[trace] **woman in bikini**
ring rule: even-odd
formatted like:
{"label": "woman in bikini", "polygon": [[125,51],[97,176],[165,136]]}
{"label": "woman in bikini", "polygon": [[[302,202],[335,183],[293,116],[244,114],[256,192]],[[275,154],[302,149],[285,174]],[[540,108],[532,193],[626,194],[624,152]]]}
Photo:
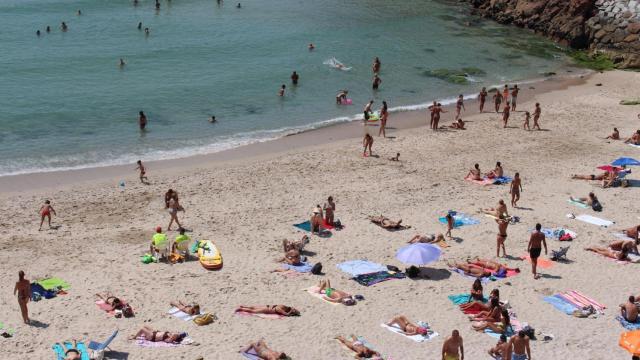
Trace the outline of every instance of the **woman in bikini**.
{"label": "woman in bikini", "polygon": [[367,358],[380,357],[379,353],[367,347],[360,341],[354,336],[351,336],[351,341],[341,336],[334,338],[356,353],[355,355],[357,359]]}
{"label": "woman in bikini", "polygon": [[621,251],[617,251],[606,248],[598,247],[587,247],[589,248],[585,248],[585,250],[595,252],[606,257],[612,258],[621,261],[629,261],[628,255],[628,251],[626,248],[622,248]]}
{"label": "woman in bikini", "polygon": [[328,301],[336,303],[341,303],[348,306],[356,304],[352,295],[342,291],[335,289],[331,287],[330,280],[322,280],[318,285],[319,293],[325,296],[322,298]]}
{"label": "woman in bikini", "polygon": [[145,340],[153,342],[163,342],[173,344],[178,344],[185,338],[187,334],[183,332],[181,333],[174,333],[166,331],[158,331],[154,330],[147,326],[145,326],[134,335],[128,338],[131,340],[136,340],[143,336]]}
{"label": "woman in bikini", "polygon": [[299,316],[300,312],[296,309],[292,307],[284,305],[277,305],[255,306],[247,306],[241,305],[235,310],[237,311],[246,312],[254,314],[272,314],[286,316],[288,317],[293,316]]}
{"label": "woman in bikini", "polygon": [[591,174],[593,175],[579,175],[575,174],[571,177],[572,179],[585,180],[603,180],[607,174],[607,172],[604,172],[604,173],[597,175]]}
{"label": "woman in bikini", "polygon": [[511,270],[513,271],[520,272],[520,268],[510,268],[498,262],[491,260],[477,257],[472,260],[466,260],[469,264],[478,266],[492,271],[493,272],[498,272]]}
{"label": "woman in bikini", "polygon": [[492,298],[490,302],[489,309],[486,311],[482,311],[479,313],[471,316],[468,318],[472,321],[485,321],[496,322],[500,321],[501,314],[502,308],[497,298]]}
{"label": "woman in bikini", "polygon": [[274,351],[267,346],[263,339],[259,341],[251,343],[245,348],[240,351],[247,353],[247,352],[254,350],[258,358],[262,360],[290,360],[290,358],[283,352]]}
{"label": "woman in bikini", "polygon": [[118,310],[122,309],[123,305],[124,305],[120,299],[116,297],[109,293],[97,293],[96,296],[97,297],[112,308],[112,310]]}
{"label": "woman in bikini", "polygon": [[430,243],[435,244],[439,242],[444,242],[445,238],[443,234],[440,233],[436,235],[426,235],[428,236],[418,234],[413,237],[408,243],[410,244],[419,243]]}
{"label": "woman in bikini", "polygon": [[483,296],[483,287],[481,282],[480,279],[476,279],[473,284],[471,289],[469,303],[473,300],[478,301],[482,301],[484,297]]}
{"label": "woman in bikini", "polygon": [[378,136],[383,135],[386,139],[386,125],[388,117],[388,109],[386,101],[383,101],[382,104],[383,104],[380,111],[380,125],[379,132]]}
{"label": "woman in bikini", "polygon": [[181,311],[189,315],[199,315],[200,313],[200,308],[198,304],[184,304],[183,302],[179,301],[177,302],[170,302],[170,305],[175,307],[179,309]]}
{"label": "woman in bikini", "polygon": [[179,221],[177,215],[177,213],[180,208],[178,201],[173,198],[169,199],[168,207],[168,211],[171,217],[170,222],[168,226],[167,231],[171,231],[171,225],[175,222],[178,226],[179,228],[183,228]]}
{"label": "woman in bikini", "polygon": [[483,303],[482,300],[473,301],[465,304],[460,304],[460,309],[463,311],[470,308],[479,307],[481,312],[482,311],[490,311],[490,303],[494,297],[495,298],[499,300],[499,290],[497,289],[493,289],[490,294],[489,297],[488,304]]}
{"label": "woman in bikini", "polygon": [[448,265],[453,268],[456,268],[463,271],[465,275],[467,275],[479,278],[491,276],[491,272],[487,271],[484,269],[464,263],[457,263],[449,264]]}
{"label": "woman in bikini", "polygon": [[598,201],[598,200],[594,193],[590,192],[587,197],[578,198],[574,198],[570,196],[570,200],[573,202],[576,202],[584,204],[590,206],[595,202]]}
{"label": "woman in bikini", "polygon": [[425,335],[428,333],[428,329],[424,327],[415,324],[409,321],[407,317],[402,315],[394,317],[389,323],[385,325],[392,327],[396,325],[403,331],[405,335],[409,336],[420,335]]}
{"label": "woman in bikini", "polygon": [[511,326],[509,313],[506,309],[502,309],[500,316],[500,322],[487,321],[473,322],[472,327],[477,331],[484,331],[485,329],[489,329],[497,333],[506,333]]}

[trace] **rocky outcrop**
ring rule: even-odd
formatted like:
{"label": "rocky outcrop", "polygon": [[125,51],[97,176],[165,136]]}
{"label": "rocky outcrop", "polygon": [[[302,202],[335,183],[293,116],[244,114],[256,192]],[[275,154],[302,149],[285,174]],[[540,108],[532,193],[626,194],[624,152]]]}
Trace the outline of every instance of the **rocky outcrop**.
{"label": "rocky outcrop", "polygon": [[505,24],[511,24],[530,29],[543,34],[565,45],[578,49],[587,49],[606,53],[621,67],[640,67],[640,0],[468,0],[479,14]]}

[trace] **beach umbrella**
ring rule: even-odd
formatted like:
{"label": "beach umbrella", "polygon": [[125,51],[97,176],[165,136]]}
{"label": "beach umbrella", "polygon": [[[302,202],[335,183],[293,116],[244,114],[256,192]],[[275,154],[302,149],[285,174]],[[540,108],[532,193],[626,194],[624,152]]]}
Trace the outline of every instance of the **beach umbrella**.
{"label": "beach umbrella", "polygon": [[612,165],[617,166],[640,166],[640,161],[637,160],[632,158],[625,157],[621,157],[612,162]]}
{"label": "beach umbrella", "polygon": [[441,248],[433,244],[417,243],[403,247],[396,252],[396,258],[400,261],[406,264],[419,265],[425,265],[437,261],[442,253]]}
{"label": "beach umbrella", "polygon": [[634,355],[640,355],[640,330],[635,330],[628,332],[622,333],[619,340],[619,345],[623,348],[629,352]]}

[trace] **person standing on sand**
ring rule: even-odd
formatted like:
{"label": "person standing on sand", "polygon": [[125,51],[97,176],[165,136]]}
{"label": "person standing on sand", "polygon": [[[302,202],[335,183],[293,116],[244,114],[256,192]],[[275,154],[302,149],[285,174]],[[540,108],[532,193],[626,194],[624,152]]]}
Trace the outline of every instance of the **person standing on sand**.
{"label": "person standing on sand", "polygon": [[459,334],[459,330],[453,330],[452,335],[446,338],[443,344],[442,349],[442,360],[464,360],[464,355],[463,338]]}
{"label": "person standing on sand", "polygon": [[368,156],[366,155],[367,147],[369,150],[369,156],[372,156],[372,146],[374,141],[372,136],[370,134],[366,133],[363,139],[363,145],[364,149],[363,152],[363,156]]}
{"label": "person standing on sand", "polygon": [[506,128],[507,126],[510,114],[510,105],[509,101],[505,101],[505,106],[503,110],[503,128]]}
{"label": "person standing on sand", "polygon": [[529,343],[529,337],[527,337],[524,331],[520,330],[517,335],[512,336],[507,345],[507,354],[509,354],[509,359],[514,360],[524,360],[531,359],[531,353]]}
{"label": "person standing on sand", "polygon": [[445,218],[447,222],[447,230],[445,234],[450,239],[452,239],[452,231],[454,228],[454,219],[451,213],[447,213],[447,214],[445,217]]}
{"label": "person standing on sand", "polygon": [[41,216],[41,221],[39,229],[39,232],[41,229],[46,216],[47,220],[48,218],[48,223],[50,230],[51,228],[51,213],[52,213],[57,216],[57,214],[53,207],[51,205],[50,200],[45,200],[45,201],[44,205],[42,205],[39,211],[39,212]]}
{"label": "person standing on sand", "polygon": [[497,257],[500,257],[500,249],[502,248],[503,253],[503,257],[507,257],[505,246],[505,242],[507,238],[507,229],[509,224],[509,220],[505,214],[501,213],[497,219],[495,220],[498,225],[497,244]]}
{"label": "person standing on sand", "polygon": [[143,111],[139,111],[139,126],[140,130],[145,130],[147,124],[147,120],[146,116]]}
{"label": "person standing on sand", "polygon": [[547,254],[547,246],[545,236],[541,231],[541,224],[537,223],[535,227],[536,230],[531,234],[530,239],[528,246],[528,252],[531,259],[532,268],[532,272],[534,276],[534,280],[539,278],[539,276],[537,273],[537,260],[541,254],[541,246],[544,245],[545,255]]}
{"label": "person standing on sand", "polygon": [[519,91],[518,85],[516,84],[512,90],[511,93],[511,110],[516,112],[517,98]]}
{"label": "person standing on sand", "polygon": [[465,107],[464,106],[464,99],[462,94],[460,94],[457,101],[456,106],[456,111],[455,120],[459,119],[461,114],[462,109],[463,110],[466,111]]}
{"label": "person standing on sand", "polygon": [[523,129],[526,130],[531,130],[530,125],[530,112],[526,111],[525,114],[525,119],[523,125]]}
{"label": "person standing on sand", "polygon": [[379,86],[380,85],[382,81],[378,75],[377,72],[374,76],[372,84],[372,89],[374,90],[378,90]]}
{"label": "person standing on sand", "polygon": [[25,279],[25,273],[21,270],[19,273],[19,279],[16,283],[14,289],[14,295],[17,295],[18,302],[20,307],[22,317],[25,324],[30,324],[30,320],[28,314],[28,310],[27,303],[30,301],[31,297],[30,283],[29,280]]}
{"label": "person standing on sand", "polygon": [[334,216],[336,208],[336,205],[334,201],[332,196],[328,196],[327,203],[324,204],[325,218],[325,222],[330,225],[334,227]]}
{"label": "person standing on sand", "polygon": [[539,121],[539,120],[541,113],[541,108],[539,103],[535,103],[535,108],[533,116],[533,122],[534,120],[533,129],[535,129],[540,130]]}
{"label": "person standing on sand", "polygon": [[486,87],[483,87],[478,96],[479,104],[479,106],[480,114],[481,112],[482,114],[488,92],[486,91]]}
{"label": "person standing on sand", "polygon": [[383,104],[380,111],[380,127],[378,136],[383,135],[386,139],[386,125],[388,117],[388,109],[386,101],[383,101],[382,104]]}
{"label": "person standing on sand", "polygon": [[493,97],[495,108],[495,112],[498,113],[502,102],[502,96],[499,91],[496,90],[495,95],[494,93]]}
{"label": "person standing on sand", "polygon": [[293,85],[297,85],[298,84],[299,76],[296,71],[293,71],[292,75],[291,76],[291,80]]}
{"label": "person standing on sand", "polygon": [[445,113],[448,111],[445,111],[442,107],[441,103],[437,103],[437,105],[434,111],[433,130],[437,131],[438,129],[440,119],[440,115],[441,113]]}
{"label": "person standing on sand", "polygon": [[502,98],[503,96],[503,101],[506,102],[509,100],[509,88],[507,84],[505,84],[503,89]]}
{"label": "person standing on sand", "polygon": [[372,71],[375,75],[376,74],[380,72],[381,64],[381,63],[378,57],[375,57],[374,61],[372,65]]}
{"label": "person standing on sand", "polygon": [[437,102],[433,100],[433,104],[428,107],[428,109],[430,112],[430,128],[433,129],[433,125],[434,121],[435,110],[437,107]]}
{"label": "person standing on sand", "polygon": [[522,190],[521,179],[518,172],[516,172],[513,180],[511,183],[510,191],[509,192],[511,195],[511,203],[512,207],[517,208],[517,202],[519,201],[520,197],[520,193]]}
{"label": "person standing on sand", "polygon": [[141,160],[138,160],[137,163],[138,166],[134,169],[137,170],[139,170],[139,178],[141,182],[141,183],[145,184],[148,182],[148,178],[146,176],[146,172],[145,168],[142,163]]}

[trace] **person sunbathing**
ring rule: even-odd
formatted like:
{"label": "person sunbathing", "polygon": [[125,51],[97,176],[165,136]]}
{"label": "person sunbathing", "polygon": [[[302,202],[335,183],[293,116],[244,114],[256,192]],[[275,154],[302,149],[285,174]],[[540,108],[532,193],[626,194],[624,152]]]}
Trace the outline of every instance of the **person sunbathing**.
{"label": "person sunbathing", "polygon": [[246,353],[252,350],[256,353],[259,359],[266,360],[292,360],[283,352],[275,351],[269,348],[263,340],[259,340],[261,341],[251,343],[245,348],[240,351]]}
{"label": "person sunbathing", "polygon": [[382,215],[378,216],[368,216],[368,219],[375,224],[376,224],[386,229],[397,229],[401,228],[402,218],[398,221],[393,221]]}
{"label": "person sunbathing", "polygon": [[277,305],[255,306],[247,306],[241,305],[235,310],[237,311],[246,312],[254,314],[272,314],[286,316],[288,317],[293,316],[299,316],[300,312],[296,309],[292,307],[284,305]]}
{"label": "person sunbathing", "polygon": [[491,276],[491,272],[486,270],[469,264],[463,263],[454,262],[453,264],[447,263],[450,267],[458,269],[464,272],[465,275],[471,276],[479,278]]}
{"label": "person sunbathing", "polygon": [[360,341],[356,337],[352,335],[350,340],[346,339],[341,336],[337,336],[335,339],[339,341],[351,350],[355,352],[355,356],[359,359],[366,358],[380,358],[380,354],[377,352],[367,347]]}
{"label": "person sunbathing", "polygon": [[507,207],[504,201],[500,199],[496,208],[487,208],[485,209],[481,208],[480,211],[481,213],[489,215],[498,218],[508,218],[509,216]]}
{"label": "person sunbathing", "polygon": [[634,145],[640,145],[640,130],[637,130],[632,136],[624,141],[626,143],[630,143]]}
{"label": "person sunbathing", "polygon": [[497,333],[501,334],[506,333],[511,326],[508,310],[503,309],[500,314],[500,322],[487,321],[473,322],[472,324],[472,328],[477,331],[484,331],[485,329],[489,329]]}
{"label": "person sunbathing", "polygon": [[475,307],[479,308],[481,312],[483,311],[487,312],[491,309],[490,305],[493,298],[497,298],[499,302],[499,290],[497,289],[493,289],[490,294],[489,297],[488,304],[482,303],[482,299],[469,302],[465,304],[460,304],[460,308],[463,312],[468,309],[474,308]]}
{"label": "person sunbathing", "polygon": [[302,252],[304,248],[305,245],[309,243],[309,238],[307,235],[303,235],[303,237],[299,240],[295,241],[283,240],[283,244],[284,252],[287,252],[291,250],[297,250],[298,252]]}
{"label": "person sunbathing", "polygon": [[613,133],[605,138],[605,139],[620,140],[620,137],[618,129],[614,127],[613,132]]}
{"label": "person sunbathing", "polygon": [[613,187],[618,183],[619,183],[618,171],[613,169],[609,171],[608,170],[602,181],[602,187],[605,188]]}
{"label": "person sunbathing", "polygon": [[341,303],[348,306],[356,304],[355,300],[352,295],[342,291],[335,289],[331,287],[330,280],[322,280],[318,285],[319,293],[323,295],[323,299],[332,302],[337,303]]}
{"label": "person sunbathing", "polygon": [[490,179],[502,177],[504,174],[503,169],[500,162],[497,162],[496,165],[495,169],[494,169],[486,174],[486,177]]}
{"label": "person sunbathing", "polygon": [[124,305],[120,299],[116,297],[109,293],[105,292],[106,293],[98,293],[94,295],[111,307],[111,310],[117,310],[121,309]]}
{"label": "person sunbathing", "polygon": [[590,174],[592,175],[578,175],[576,174],[572,175],[571,179],[586,180],[603,180],[607,174],[607,172],[604,172],[598,175]]}
{"label": "person sunbathing", "polygon": [[183,302],[179,301],[177,302],[170,302],[170,305],[175,307],[179,309],[181,311],[189,315],[199,315],[200,313],[200,308],[198,304],[184,304]]}
{"label": "person sunbathing", "polygon": [[638,314],[639,312],[638,307],[635,303],[636,299],[634,296],[630,296],[626,303],[620,305],[621,315],[623,318],[629,322],[634,323],[639,320]]}
{"label": "person sunbathing", "polygon": [[180,344],[187,334],[183,332],[181,333],[174,333],[166,331],[157,331],[147,326],[143,326],[137,333],[129,338],[129,340],[135,340],[144,337],[145,340],[152,342],[161,342],[173,344]]}
{"label": "person sunbathing", "polygon": [[481,174],[482,174],[480,169],[479,164],[476,163],[474,166],[474,169],[469,170],[469,172],[465,177],[465,179],[468,179],[481,181],[482,179]]}
{"label": "person sunbathing", "polygon": [[490,302],[489,309],[486,311],[482,311],[477,314],[469,316],[470,321],[482,321],[499,322],[501,318],[502,307],[499,302],[498,298],[492,298]]}
{"label": "person sunbathing", "polygon": [[290,250],[285,253],[285,257],[278,260],[278,262],[281,262],[289,265],[296,266],[300,266],[302,263],[302,259],[299,251],[294,249]]}
{"label": "person sunbathing", "polygon": [[607,248],[597,247],[587,247],[589,248],[585,248],[585,250],[595,252],[606,257],[612,258],[621,261],[629,261],[628,255],[628,251],[624,248],[620,251],[615,251]]}
{"label": "person sunbathing", "polygon": [[619,240],[611,243],[610,243],[608,247],[612,250],[617,251],[621,251],[625,248],[628,253],[634,253],[638,254],[638,245],[640,242],[639,240]]}
{"label": "person sunbathing", "polygon": [[640,230],[640,225],[639,225],[623,230],[623,232],[626,236],[636,240],[636,241],[640,240],[639,236]]}
{"label": "person sunbathing", "polygon": [[401,315],[395,317],[388,323],[385,325],[392,327],[396,325],[403,331],[405,335],[410,336],[419,335],[423,335],[423,336],[428,334],[428,328],[420,326],[413,323],[408,320],[406,316]]}
{"label": "person sunbathing", "polygon": [[425,236],[419,234],[414,236],[408,243],[410,244],[419,243],[430,243],[434,244],[442,241],[443,243],[445,240],[444,235],[440,233],[436,235],[438,236],[430,235]]}
{"label": "person sunbathing", "polygon": [[590,192],[586,198],[585,197],[579,198],[574,198],[570,196],[570,200],[574,202],[580,203],[588,206],[592,206],[594,202],[598,201],[598,200],[594,193]]}
{"label": "person sunbathing", "polygon": [[467,263],[491,270],[493,272],[499,273],[511,270],[511,271],[520,272],[520,268],[510,268],[505,265],[495,261],[487,259],[477,257],[472,260],[467,260]]}
{"label": "person sunbathing", "polygon": [[462,130],[466,130],[465,125],[465,123],[460,117],[457,121],[452,123],[449,127],[449,128]]}
{"label": "person sunbathing", "polygon": [[77,340],[73,339],[75,340],[72,340],[72,347],[68,348],[66,348],[66,342],[60,343],[56,343],[64,352],[64,356],[65,354],[64,360],[81,360],[81,354],[79,350],[77,348]]}

